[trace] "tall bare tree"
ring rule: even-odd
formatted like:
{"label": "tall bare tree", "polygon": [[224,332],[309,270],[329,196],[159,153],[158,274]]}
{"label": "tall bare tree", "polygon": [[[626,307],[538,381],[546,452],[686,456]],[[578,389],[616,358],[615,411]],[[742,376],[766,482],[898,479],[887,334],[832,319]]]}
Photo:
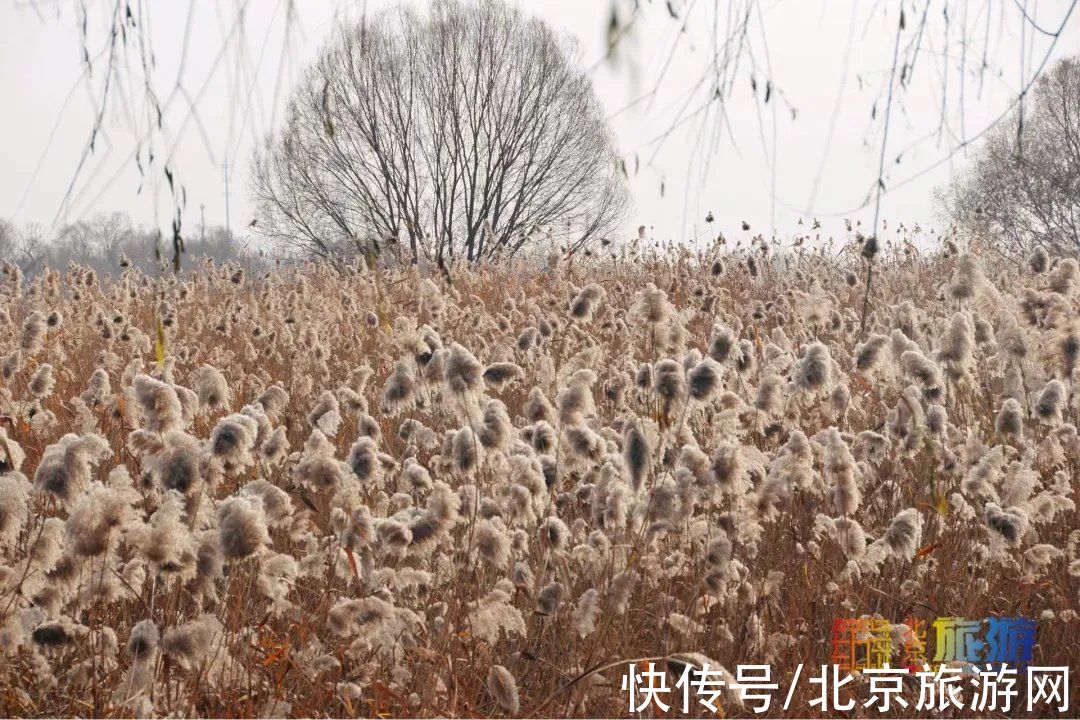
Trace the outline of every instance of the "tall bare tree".
{"label": "tall bare tree", "polygon": [[439,0],[425,17],[402,7],[386,12],[367,24],[341,30],[310,69],[289,103],[283,130],[267,142],[254,161],[253,184],[263,232],[292,248],[319,256],[392,251],[407,261],[464,259],[472,264],[512,256],[544,232],[565,248],[577,249],[615,229],[630,204],[609,128],[587,77],[577,66],[573,48],[546,25],[496,1]]}
{"label": "tall bare tree", "polygon": [[1060,60],[1034,86],[1034,102],[1022,113],[1018,111],[994,128],[976,155],[969,169],[940,197],[946,214],[971,237],[989,248],[1015,255],[1036,244],[1058,252],[1080,253],[1080,56]]}

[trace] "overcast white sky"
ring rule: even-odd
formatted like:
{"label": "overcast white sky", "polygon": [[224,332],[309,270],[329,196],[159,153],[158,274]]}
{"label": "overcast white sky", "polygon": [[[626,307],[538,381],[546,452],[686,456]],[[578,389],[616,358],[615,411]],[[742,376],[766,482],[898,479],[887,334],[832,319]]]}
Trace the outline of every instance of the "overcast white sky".
{"label": "overcast white sky", "polygon": [[[640,224],[655,226],[657,238],[687,239],[721,231],[736,236],[744,219],[755,231],[793,234],[799,218],[821,217],[827,231],[840,230],[843,216],[869,223],[874,206],[858,210],[876,181],[887,85],[900,4],[859,0],[672,0],[673,19],[665,0],[641,0],[641,14],[613,62],[603,62],[612,0],[536,0],[518,5],[579,40],[583,63],[613,121],[620,149],[631,170],[636,209],[626,232]],[[186,226],[198,225],[203,205],[208,224],[225,223],[224,164],[230,164],[230,225],[242,230],[254,216],[247,189],[247,167],[254,141],[272,130],[293,82],[337,23],[356,21],[365,11],[363,1],[326,0],[169,0],[150,3],[156,64],[152,85],[168,102],[163,130],[151,140],[158,164],[167,156],[187,192]],[[101,134],[81,170],[68,203],[63,202],[88,138],[103,86],[105,55],[96,58],[93,77],[85,77],[77,2],[0,1],[0,98],[0,217],[47,226],[114,210],[128,211],[140,224],[168,226],[172,204],[160,169],[142,186],[133,154],[149,123],[141,86],[113,86]],[[1018,0],[949,2],[947,26],[941,0],[931,0],[912,83],[898,96],[889,135],[884,220],[937,226],[932,192],[963,167],[965,156],[949,150],[979,132],[1001,113],[1043,58],[1080,52],[1080,11],[1074,13],[1052,52],[1051,37],[1028,26],[1022,39]],[[686,93],[702,76],[713,53],[712,33],[723,33],[730,10],[740,14],[750,6],[747,36],[752,55],[742,57],[722,124],[717,113],[692,115],[706,95]],[[88,0],[87,34],[92,56],[106,49],[105,23],[114,0]],[[1023,4],[1043,30],[1057,30],[1072,3],[1068,0],[1029,0]],[[907,21],[901,47],[912,41],[927,0],[903,3]],[[139,80],[137,51],[131,47],[124,61],[134,68],[127,78]],[[662,144],[656,140],[676,118],[689,116]],[[622,112],[616,111],[655,87],[657,95]],[[761,104],[765,85],[771,79],[774,89],[769,105]],[[368,0],[368,15],[391,3]],[[717,220],[711,227],[703,221],[710,211]],[[756,99],[751,88],[751,74],[759,84]],[[625,17],[631,0],[619,0]],[[979,76],[984,55],[990,69]],[[965,24],[968,44],[959,42]]]}

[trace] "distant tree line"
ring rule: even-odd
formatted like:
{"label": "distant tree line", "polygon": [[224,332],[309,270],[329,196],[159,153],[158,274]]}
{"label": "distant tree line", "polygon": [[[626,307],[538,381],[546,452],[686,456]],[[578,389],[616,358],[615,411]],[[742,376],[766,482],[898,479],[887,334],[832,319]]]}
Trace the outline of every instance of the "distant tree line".
{"label": "distant tree line", "polygon": [[[37,224],[20,225],[0,218],[0,259],[13,263],[27,276],[35,275],[45,267],[63,270],[72,262],[92,268],[100,274],[115,274],[127,267],[138,268],[149,274],[163,268],[172,269],[172,243],[157,239],[157,232],[134,224],[126,213],[115,212],[110,214],[98,214],[63,226],[52,232]],[[181,257],[181,269],[191,260],[205,255],[218,262],[235,261],[260,267],[267,261],[263,253],[248,246],[247,242],[221,226],[208,226],[204,229],[197,227],[184,237],[184,251]]]}

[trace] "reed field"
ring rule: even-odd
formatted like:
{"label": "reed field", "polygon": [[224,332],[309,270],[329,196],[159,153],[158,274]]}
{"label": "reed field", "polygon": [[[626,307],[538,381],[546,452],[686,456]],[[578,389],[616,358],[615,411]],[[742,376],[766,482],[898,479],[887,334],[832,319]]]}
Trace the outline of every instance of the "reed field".
{"label": "reed field", "polygon": [[[797,686],[789,710],[779,708],[795,667],[828,664],[834,620],[867,616],[885,620],[897,664],[914,631],[908,618],[1021,616],[1038,622],[1033,663],[1066,666],[1080,657],[1080,526],[1078,522],[1080,274],[1076,260],[1037,253],[1008,262],[948,242],[933,250],[853,239],[817,250],[766,244],[699,251],[643,247],[478,269],[284,263],[266,270],[188,259],[180,273],[119,267],[109,278],[73,264],[26,278],[8,264],[0,282],[0,716],[278,717],[299,716],[627,716],[627,665],[647,658],[671,674],[708,663],[729,678],[740,664],[768,664],[781,689],[766,717],[813,715],[810,685]],[[708,717],[756,716],[730,686]]]}

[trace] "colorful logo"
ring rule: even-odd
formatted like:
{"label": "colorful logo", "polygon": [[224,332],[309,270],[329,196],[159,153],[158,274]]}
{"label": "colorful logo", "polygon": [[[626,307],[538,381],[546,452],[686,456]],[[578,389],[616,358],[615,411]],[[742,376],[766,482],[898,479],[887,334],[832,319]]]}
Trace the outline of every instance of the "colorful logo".
{"label": "colorful logo", "polygon": [[[975,620],[958,617],[939,617],[929,624],[923,619],[908,618],[901,627],[884,618],[868,616],[857,618],[838,618],[833,623],[831,662],[843,670],[881,669],[888,664],[915,669],[931,662],[935,664],[961,663],[980,666],[1002,664],[1021,666],[1030,665],[1036,633],[1036,621],[1022,617],[991,617]],[[928,642],[932,638],[932,654]],[[895,656],[900,663],[892,663]]]}

